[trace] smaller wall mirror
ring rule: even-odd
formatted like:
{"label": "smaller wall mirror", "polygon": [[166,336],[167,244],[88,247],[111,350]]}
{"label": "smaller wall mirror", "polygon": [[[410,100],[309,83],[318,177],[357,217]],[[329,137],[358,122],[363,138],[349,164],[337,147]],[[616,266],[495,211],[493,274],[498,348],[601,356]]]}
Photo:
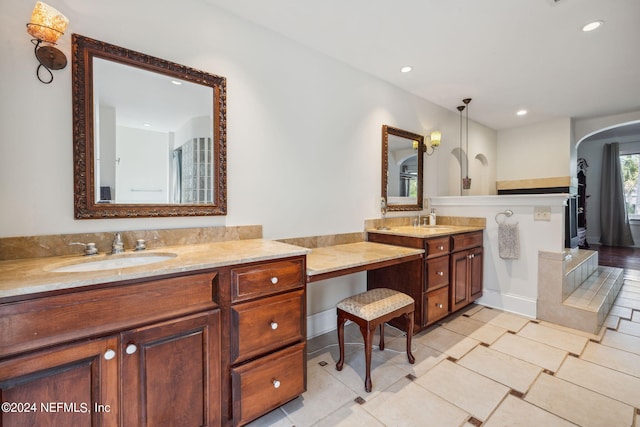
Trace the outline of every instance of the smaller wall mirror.
{"label": "smaller wall mirror", "polygon": [[382,198],[387,201],[387,211],[414,211],[423,209],[423,167],[424,137],[418,134],[386,125],[382,125]]}

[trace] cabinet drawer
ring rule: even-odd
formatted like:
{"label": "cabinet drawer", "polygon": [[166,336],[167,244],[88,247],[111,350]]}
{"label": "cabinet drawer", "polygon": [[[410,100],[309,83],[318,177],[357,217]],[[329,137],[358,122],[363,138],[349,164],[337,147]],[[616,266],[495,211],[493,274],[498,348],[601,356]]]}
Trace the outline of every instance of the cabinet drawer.
{"label": "cabinet drawer", "polygon": [[431,239],[426,240],[425,248],[426,252],[426,257],[429,258],[435,257],[449,253],[450,249],[450,240],[448,236],[444,237]]}
{"label": "cabinet drawer", "polygon": [[166,279],[152,280],[135,284],[111,286],[106,288],[86,290],[63,295],[51,296],[1,305],[0,312],[0,357],[59,343],[65,342],[94,335],[107,333],[180,315],[184,315],[217,307],[213,300],[214,288],[217,284],[217,272],[210,272]]}
{"label": "cabinet drawer", "polygon": [[255,301],[239,304],[231,307],[232,328],[231,341],[231,363],[237,363],[304,339],[305,331],[303,324],[306,319],[304,306],[306,302],[303,289]]}
{"label": "cabinet drawer", "polygon": [[449,291],[448,286],[440,289],[427,293],[425,300],[424,310],[426,310],[424,317],[427,321],[427,325],[448,315],[449,311]]}
{"label": "cabinet drawer", "polygon": [[306,388],[305,343],[301,343],[233,369],[231,371],[233,395],[233,418],[235,425],[243,425],[263,414],[285,403],[303,393]]}
{"label": "cabinet drawer", "polygon": [[483,231],[476,231],[478,232],[473,232],[455,235],[452,236],[452,244],[453,246],[452,251],[458,251],[463,250],[474,247],[483,246]]}
{"label": "cabinet drawer", "polygon": [[427,274],[427,290],[441,287],[449,283],[449,255],[431,259],[426,262]]}
{"label": "cabinet drawer", "polygon": [[288,260],[269,263],[262,263],[247,267],[234,268],[231,272],[231,296],[232,302],[237,302],[301,287],[304,286],[303,261],[299,259],[294,260]]}

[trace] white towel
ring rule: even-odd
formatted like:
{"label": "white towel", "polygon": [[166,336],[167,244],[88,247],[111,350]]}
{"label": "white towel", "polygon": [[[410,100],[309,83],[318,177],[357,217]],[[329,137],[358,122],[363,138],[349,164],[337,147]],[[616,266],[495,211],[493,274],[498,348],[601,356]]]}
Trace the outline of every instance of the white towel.
{"label": "white towel", "polygon": [[498,228],[499,254],[500,258],[507,259],[518,259],[520,250],[518,224],[514,224],[500,223]]}

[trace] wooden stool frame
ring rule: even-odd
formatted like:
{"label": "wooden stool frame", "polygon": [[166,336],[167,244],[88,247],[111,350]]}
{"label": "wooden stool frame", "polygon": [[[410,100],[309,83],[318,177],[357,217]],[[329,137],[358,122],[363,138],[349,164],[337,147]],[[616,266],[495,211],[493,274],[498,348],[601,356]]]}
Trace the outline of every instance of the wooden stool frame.
{"label": "wooden stool frame", "polygon": [[376,318],[368,321],[362,318],[337,308],[337,328],[340,356],[339,360],[335,366],[338,371],[342,370],[344,363],[344,325],[348,319],[359,325],[364,341],[365,357],[366,366],[365,379],[365,392],[371,392],[372,388],[372,384],[370,372],[371,368],[372,345],[372,341],[375,329],[380,325],[380,336],[379,349],[384,351],[384,323],[401,316],[406,319],[406,351],[409,363],[413,364],[415,359],[411,351],[411,346],[414,322],[414,310],[415,302],[412,303]]}

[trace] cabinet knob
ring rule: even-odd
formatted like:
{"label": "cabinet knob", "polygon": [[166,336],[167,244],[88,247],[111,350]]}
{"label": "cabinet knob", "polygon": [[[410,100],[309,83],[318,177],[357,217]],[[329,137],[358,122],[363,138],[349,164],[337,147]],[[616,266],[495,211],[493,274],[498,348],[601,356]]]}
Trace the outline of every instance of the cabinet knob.
{"label": "cabinet knob", "polygon": [[280,387],[281,383],[276,379],[275,378],[272,382],[273,385],[276,389]]}
{"label": "cabinet knob", "polygon": [[106,360],[111,360],[116,357],[116,353],[114,350],[110,349],[108,349],[104,354],[105,361]]}
{"label": "cabinet knob", "polygon": [[438,271],[437,274],[439,276],[443,276],[444,274],[444,272],[442,271]]}
{"label": "cabinet knob", "polygon": [[470,254],[470,258],[473,259],[475,256],[475,254]]}
{"label": "cabinet knob", "polygon": [[135,353],[137,350],[137,346],[134,344],[128,344],[125,350],[126,354],[130,355]]}
{"label": "cabinet knob", "polygon": [[441,309],[443,308],[443,304],[439,303],[440,304],[436,304],[436,307]]}
{"label": "cabinet knob", "polygon": [[274,283],[274,285],[278,283],[279,279],[278,281],[278,277],[272,277],[270,280],[273,285]]}
{"label": "cabinet knob", "polygon": [[440,245],[436,248],[441,251],[444,250],[444,246],[442,245]]}
{"label": "cabinet knob", "polygon": [[272,321],[270,324],[272,330],[276,330],[278,327],[279,326],[277,322]]}

